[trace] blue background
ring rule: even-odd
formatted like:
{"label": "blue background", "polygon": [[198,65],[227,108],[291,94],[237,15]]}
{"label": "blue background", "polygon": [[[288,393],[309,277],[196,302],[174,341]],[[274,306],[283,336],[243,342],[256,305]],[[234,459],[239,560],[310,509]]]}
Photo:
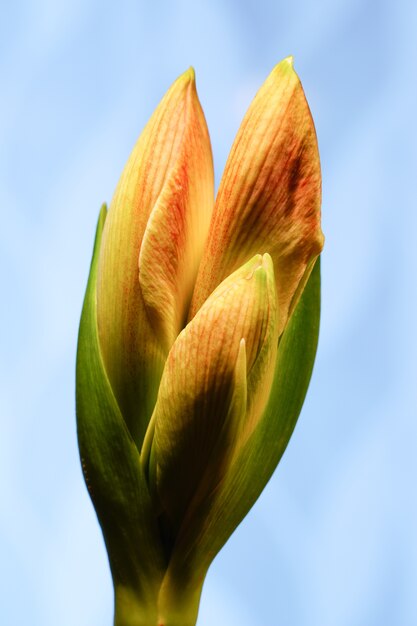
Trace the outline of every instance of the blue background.
{"label": "blue background", "polygon": [[0,269],[1,275],[0,590],[1,620],[7,626],[110,626],[112,622],[112,588],[101,534],[81,476],[76,441],[74,407],[74,364],[78,323],[100,203],[109,201],[132,145],[169,84],[191,64],[196,68],[198,89],[211,133],[218,182],[233,139],[248,104],[276,62],[292,53],[314,116],[321,152],[323,179],[323,228],[327,239],[323,260],[323,307],[320,343],[313,379],[299,423],[282,462],[258,503],[214,562],[204,588],[198,626],[413,626],[417,625],[416,364],[416,212],[417,4],[407,0],[387,1],[333,0],[270,2],[227,0],[162,2],[71,0],[30,0],[3,5],[0,23]]}

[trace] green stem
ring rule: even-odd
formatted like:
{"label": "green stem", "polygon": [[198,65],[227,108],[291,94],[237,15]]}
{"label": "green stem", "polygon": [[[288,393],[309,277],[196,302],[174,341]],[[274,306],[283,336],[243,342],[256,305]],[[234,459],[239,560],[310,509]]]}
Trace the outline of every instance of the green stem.
{"label": "green stem", "polygon": [[119,584],[115,589],[115,607],[114,626],[157,626],[157,618],[156,597],[152,606],[144,603],[142,599],[138,598],[137,594],[130,589]]}
{"label": "green stem", "polygon": [[203,581],[196,587],[192,587],[181,584],[176,580],[166,577],[161,587],[158,600],[158,619],[157,626],[195,626],[197,619]]}
{"label": "green stem", "polygon": [[174,583],[169,579],[165,579],[160,589],[159,594],[152,606],[147,605],[130,589],[120,585],[116,587],[115,598],[115,611],[114,626],[195,626],[197,618],[202,586],[192,589]]}

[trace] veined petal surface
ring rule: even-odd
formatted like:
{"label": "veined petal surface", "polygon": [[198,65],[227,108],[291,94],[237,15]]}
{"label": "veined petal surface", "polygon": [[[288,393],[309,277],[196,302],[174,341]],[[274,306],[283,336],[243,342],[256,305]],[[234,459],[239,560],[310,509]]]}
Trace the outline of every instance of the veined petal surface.
{"label": "veined petal surface", "polygon": [[155,111],[136,144],[123,172],[111,204],[105,226],[98,270],[97,311],[100,343],[107,372],[120,407],[134,439],[140,445],[153,408],[166,354],[184,322],[191,297],[195,276],[213,205],[213,171],[211,149],[205,119],[197,96],[193,70],[188,70],[173,84]]}
{"label": "veined petal surface", "polygon": [[278,320],[276,294],[272,262],[269,255],[257,255],[229,277],[214,291],[193,319],[178,337],[169,354],[161,383],[153,419],[155,431],[150,459],[150,475],[151,489],[175,531],[196,504],[215,488],[240,445],[249,437],[268,398],[278,342]]}
{"label": "veined petal surface", "polygon": [[266,250],[271,254],[274,264],[280,312],[279,326],[281,333],[296,304],[300,293],[322,248],[323,238],[320,226],[321,180],[319,157],[315,130],[303,89],[289,57],[276,66],[252,102],[235,139],[220,185],[208,237],[195,288],[190,317],[196,312],[211,292],[222,280],[259,250]]}

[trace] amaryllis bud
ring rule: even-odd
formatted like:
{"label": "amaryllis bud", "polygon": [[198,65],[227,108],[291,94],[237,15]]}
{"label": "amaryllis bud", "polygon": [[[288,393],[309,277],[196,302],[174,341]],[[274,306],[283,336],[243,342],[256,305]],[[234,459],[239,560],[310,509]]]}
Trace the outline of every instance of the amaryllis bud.
{"label": "amaryllis bud", "polygon": [[197,97],[192,69],[181,76],[165,95],[136,144],[124,170],[109,209],[102,207],[80,326],[77,359],[77,427],[81,460],[86,483],[103,531],[115,588],[115,626],[195,626],[203,581],[212,560],[257,499],[284,452],[300,412],[311,375],[317,343],[320,306],[320,268],[317,259],[323,244],[320,223],[320,168],[314,127],[305,97],[289,58],[275,68],[251,105],[236,138],[214,203],[212,155],[205,119]]}

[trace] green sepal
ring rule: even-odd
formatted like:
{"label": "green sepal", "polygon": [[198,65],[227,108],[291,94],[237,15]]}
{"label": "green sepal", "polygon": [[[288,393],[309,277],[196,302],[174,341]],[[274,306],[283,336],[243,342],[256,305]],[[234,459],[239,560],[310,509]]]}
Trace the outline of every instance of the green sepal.
{"label": "green sepal", "polygon": [[320,313],[320,259],[318,259],[300,299],[280,340],[271,394],[267,405],[253,433],[214,492],[192,512],[192,516],[186,517],[180,530],[167,572],[163,587],[167,589],[172,585],[188,588],[190,594],[193,588],[197,589],[211,562],[260,495],[284,453],[295,426],[305,398],[312,372],[318,340]]}
{"label": "green sepal", "polygon": [[115,588],[116,608],[116,625],[148,626],[156,621],[157,596],[165,564],[147,485],[142,469],[138,450],[128,430],[113,393],[102,360],[98,338],[96,314],[96,283],[98,260],[101,238],[107,211],[103,205],[99,217],[89,278],[81,318],[78,341],[76,376],[76,393],[77,427],[80,455],[85,481],[102,529],[107,550]]}

